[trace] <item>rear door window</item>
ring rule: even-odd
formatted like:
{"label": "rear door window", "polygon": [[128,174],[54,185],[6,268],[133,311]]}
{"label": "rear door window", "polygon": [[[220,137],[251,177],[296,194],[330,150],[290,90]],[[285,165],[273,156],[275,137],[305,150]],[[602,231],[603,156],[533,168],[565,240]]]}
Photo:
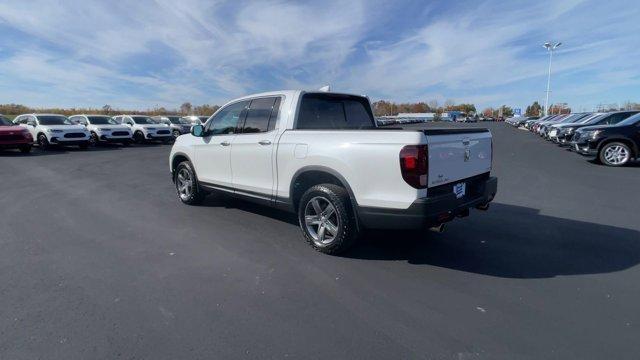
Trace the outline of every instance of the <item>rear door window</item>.
{"label": "rear door window", "polygon": [[[275,123],[277,119],[277,112],[278,114],[277,106],[279,106],[279,97],[271,97],[265,98],[255,99],[251,101],[244,124],[241,130],[242,133],[260,133],[269,131],[275,127]],[[275,117],[271,115],[275,112]],[[272,120],[274,124],[270,124]]]}
{"label": "rear door window", "polygon": [[367,99],[363,97],[333,94],[305,94],[302,99],[297,121],[297,129],[362,129],[375,128],[375,122]]}

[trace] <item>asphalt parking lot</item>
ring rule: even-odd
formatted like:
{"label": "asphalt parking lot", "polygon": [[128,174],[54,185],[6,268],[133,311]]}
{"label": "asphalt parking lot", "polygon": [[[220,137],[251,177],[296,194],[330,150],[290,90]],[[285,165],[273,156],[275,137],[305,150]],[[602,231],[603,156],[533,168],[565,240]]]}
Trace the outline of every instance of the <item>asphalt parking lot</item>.
{"label": "asphalt parking lot", "polygon": [[0,204],[0,359],[65,359],[318,358],[383,359],[418,358],[441,359],[603,359],[636,359],[640,350],[640,214],[640,165],[616,169],[598,165],[505,123],[488,123],[495,137],[494,172],[499,178],[499,192],[489,212],[473,211],[470,217],[452,222],[445,233],[370,232],[362,244],[340,258],[317,253],[301,240],[294,216],[242,202],[213,196],[201,207],[183,206],[176,198],[168,172],[169,145],[124,148],[112,146],[87,151],[69,150],[43,153],[36,149],[29,157],[11,152],[0,153]]}

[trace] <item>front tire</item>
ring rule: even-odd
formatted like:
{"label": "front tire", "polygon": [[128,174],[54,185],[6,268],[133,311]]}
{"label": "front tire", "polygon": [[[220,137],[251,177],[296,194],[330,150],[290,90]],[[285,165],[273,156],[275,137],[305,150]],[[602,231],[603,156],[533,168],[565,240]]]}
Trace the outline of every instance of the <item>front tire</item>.
{"label": "front tire", "polygon": [[38,144],[41,150],[48,150],[50,146],[50,144],[46,136],[47,135],[41,134],[39,135],[38,136]]}
{"label": "front tire", "polygon": [[174,182],[178,196],[181,202],[188,205],[200,205],[204,199],[206,194],[204,192],[200,187],[192,164],[188,161],[182,161],[176,168],[174,178]]}
{"label": "front tire", "polygon": [[618,167],[626,165],[630,161],[632,157],[632,152],[628,145],[620,142],[612,142],[604,145],[601,149],[598,157],[601,163],[605,165],[610,166]]}
{"label": "front tire", "polygon": [[144,143],[145,139],[145,137],[143,133],[139,131],[136,131],[134,134],[134,141],[136,144],[140,144]]}
{"label": "front tire", "polygon": [[89,141],[90,145],[90,146],[94,147],[98,145],[99,141],[99,139],[96,133],[92,132],[91,133]]}
{"label": "front tire", "polygon": [[181,135],[180,131],[176,130],[172,130],[174,131],[172,133],[174,138],[176,138],[180,136]]}
{"label": "front tire", "polygon": [[320,184],[310,188],[302,195],[298,208],[299,224],[305,239],[314,249],[326,254],[339,254],[350,248],[357,240],[359,236],[354,216],[347,191],[342,187],[332,184]]}

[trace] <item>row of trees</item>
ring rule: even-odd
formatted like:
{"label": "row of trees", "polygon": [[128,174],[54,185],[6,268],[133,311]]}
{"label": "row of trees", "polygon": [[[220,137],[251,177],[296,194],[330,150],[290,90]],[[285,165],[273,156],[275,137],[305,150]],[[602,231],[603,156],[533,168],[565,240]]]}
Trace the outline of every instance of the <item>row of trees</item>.
{"label": "row of trees", "polygon": [[423,102],[409,103],[397,103],[384,100],[380,100],[372,103],[373,110],[375,116],[394,116],[400,113],[433,113],[440,114],[449,111],[460,111],[469,114],[476,113],[476,108],[474,104],[460,104],[456,105],[452,100],[447,100],[442,106],[435,100],[430,101],[427,103]]}
{"label": "row of trees", "polygon": [[82,114],[99,114],[108,115],[127,114],[148,115],[152,116],[159,115],[189,115],[210,116],[220,107],[217,105],[208,105],[208,104],[193,106],[190,102],[186,102],[181,105],[179,109],[167,109],[163,107],[156,107],[144,110],[117,109],[107,104],[100,108],[33,108],[18,104],[0,104],[0,114],[9,115],[16,115],[35,112],[44,113],[52,113],[65,115]]}
{"label": "row of trees", "polygon": [[[32,108],[18,104],[0,104],[0,114],[9,115],[16,115],[33,112],[41,112],[69,115],[82,113],[112,115],[120,114],[161,115],[191,115],[208,116],[213,114],[220,106],[206,104],[194,106],[189,102],[185,102],[177,109],[168,109],[164,107],[156,107],[149,109],[141,110],[117,109],[105,104],[102,108]],[[441,105],[436,101],[409,103],[397,103],[384,100],[380,100],[372,103],[374,116],[394,116],[400,113],[432,113],[441,114],[448,111],[459,111],[469,114],[475,114],[477,110],[474,104],[455,104],[453,100],[447,100]],[[640,110],[640,103],[627,101],[622,104],[601,104],[594,110],[599,111],[632,110]],[[488,117],[496,117],[500,116],[507,117],[513,116],[513,108],[504,105],[497,108],[485,108],[481,114]],[[525,116],[542,116],[544,108],[535,100],[531,105],[526,107]],[[557,103],[550,106],[549,114],[563,114],[571,112],[571,108],[565,103]]]}
{"label": "row of trees", "polygon": [[501,116],[505,118],[511,117],[514,113],[512,108],[508,106],[504,105],[500,106],[502,107],[494,108],[490,107],[486,108],[482,111],[482,115],[486,117],[492,117],[496,118]]}

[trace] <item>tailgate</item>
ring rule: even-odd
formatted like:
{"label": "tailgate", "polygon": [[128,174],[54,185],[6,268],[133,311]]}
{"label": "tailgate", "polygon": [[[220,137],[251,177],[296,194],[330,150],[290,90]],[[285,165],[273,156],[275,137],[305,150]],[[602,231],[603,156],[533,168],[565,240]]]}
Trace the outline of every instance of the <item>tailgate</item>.
{"label": "tailgate", "polygon": [[492,162],[492,136],[488,129],[441,129],[423,130],[427,138],[428,152],[428,187],[431,187],[454,182],[491,171]]}

